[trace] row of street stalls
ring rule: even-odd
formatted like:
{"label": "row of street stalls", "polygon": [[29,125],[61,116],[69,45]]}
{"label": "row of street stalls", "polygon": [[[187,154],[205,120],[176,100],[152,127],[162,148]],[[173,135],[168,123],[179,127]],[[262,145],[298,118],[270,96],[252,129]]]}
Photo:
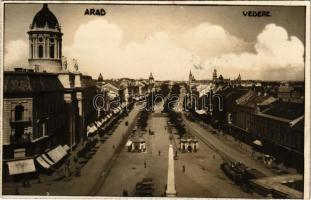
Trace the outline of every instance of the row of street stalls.
{"label": "row of street stalls", "polygon": [[24,159],[12,161],[8,161],[6,166],[8,169],[9,174],[11,178],[15,181],[26,180],[36,178],[40,172],[50,173],[54,171],[60,164],[68,154],[69,149],[70,149],[68,145],[60,145],[55,148],[33,158]]}
{"label": "row of street stalls", "polygon": [[180,138],[180,151],[184,153],[187,152],[197,152],[198,148],[198,141],[195,137],[191,135],[187,135],[185,134],[184,136]]}
{"label": "row of street stalls", "polygon": [[126,147],[128,148],[128,152],[146,152],[146,142],[145,138],[144,138],[142,133],[139,134],[134,131],[130,136],[128,142],[127,140]]}
{"label": "row of street stalls", "polygon": [[104,130],[119,116],[124,112],[126,105],[127,104],[122,104],[122,105],[118,107],[111,110],[109,114],[108,114],[104,117],[100,119],[99,119],[93,123],[92,123],[88,126],[87,127],[87,137],[94,137],[100,130]]}
{"label": "row of street stalls", "polygon": [[[88,159],[90,158],[92,154],[92,150],[96,145],[98,141],[104,142],[105,139],[102,139],[107,136],[105,135],[115,123],[121,117],[124,112],[126,105],[127,104],[122,104],[122,105],[118,107],[111,110],[110,113],[100,119],[99,119],[87,126],[87,140],[83,147],[77,154],[79,158],[84,158]],[[100,137],[105,136],[102,138]]]}

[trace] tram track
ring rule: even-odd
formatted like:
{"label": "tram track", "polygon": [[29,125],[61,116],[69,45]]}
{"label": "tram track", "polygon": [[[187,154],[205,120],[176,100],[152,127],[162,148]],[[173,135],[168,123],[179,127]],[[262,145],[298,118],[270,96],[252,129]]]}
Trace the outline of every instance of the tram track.
{"label": "tram track", "polygon": [[[179,111],[181,114],[183,121],[184,121],[187,128],[192,130],[190,134],[198,138],[199,139],[213,151],[221,157],[224,161],[229,162],[236,162],[236,160],[235,160],[222,151],[210,142],[196,130],[186,118],[183,111]],[[184,97],[184,93],[183,88],[180,96],[180,100],[182,100]],[[180,105],[179,109],[182,109],[183,103],[184,102],[180,102],[179,107]]]}
{"label": "tram track", "polygon": [[189,123],[182,112],[181,114],[186,126],[190,129],[192,130],[190,134],[198,138],[199,139],[213,151],[221,157],[224,161],[229,162],[237,162],[233,158],[229,156],[214,145],[211,143],[203,136]]}

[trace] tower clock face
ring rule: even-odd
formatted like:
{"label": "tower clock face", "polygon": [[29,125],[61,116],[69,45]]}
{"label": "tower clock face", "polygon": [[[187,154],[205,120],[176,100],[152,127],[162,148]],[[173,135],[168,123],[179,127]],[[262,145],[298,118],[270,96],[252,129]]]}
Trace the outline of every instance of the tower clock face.
{"label": "tower clock face", "polygon": [[44,41],[43,40],[40,36],[39,41],[40,42]]}

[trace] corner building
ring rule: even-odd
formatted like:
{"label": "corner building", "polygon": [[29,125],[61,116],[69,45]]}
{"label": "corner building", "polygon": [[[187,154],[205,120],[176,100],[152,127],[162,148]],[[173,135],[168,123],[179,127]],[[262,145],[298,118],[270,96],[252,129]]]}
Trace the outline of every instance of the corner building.
{"label": "corner building", "polygon": [[[60,145],[66,145],[71,149],[75,147],[78,143],[86,137],[86,129],[87,125],[95,120],[96,116],[96,110],[92,107],[93,97],[97,94],[96,83],[90,76],[84,75],[79,71],[77,63],[75,64],[74,71],[68,71],[66,63],[62,63],[62,34],[61,29],[57,19],[54,14],[50,11],[47,4],[44,4],[42,8],[35,16],[28,32],[29,38],[29,66],[22,68],[15,68],[14,71],[4,71],[3,128],[3,175],[12,175],[13,170],[16,176],[24,170],[34,170],[34,161],[38,156],[51,150]],[[14,161],[22,162],[25,169],[16,172],[18,166],[14,169]]]}

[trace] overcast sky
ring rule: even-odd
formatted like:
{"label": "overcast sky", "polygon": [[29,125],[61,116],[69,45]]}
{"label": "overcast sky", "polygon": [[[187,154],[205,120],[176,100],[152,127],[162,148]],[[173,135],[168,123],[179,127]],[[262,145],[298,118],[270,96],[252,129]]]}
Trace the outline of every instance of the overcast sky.
{"label": "overcast sky", "polygon": [[[284,80],[302,80],[304,75],[305,11],[305,7],[271,6],[221,6],[141,5],[108,5],[68,4],[49,4],[49,9],[54,13],[62,27],[63,37],[63,53],[68,59],[77,58],[81,71],[91,75],[95,78],[101,72],[104,78],[118,78],[122,77],[137,78],[147,78],[151,71],[156,80],[186,80],[191,69],[196,79],[211,79],[214,68],[226,78],[236,78],[240,72],[243,79]],[[28,37],[27,32],[35,14],[42,8],[42,4],[5,4],[5,47],[5,69],[28,65]],[[271,12],[272,17],[244,17],[242,11],[263,10]],[[85,16],[84,13],[86,8],[103,8],[106,12],[106,16]]]}

